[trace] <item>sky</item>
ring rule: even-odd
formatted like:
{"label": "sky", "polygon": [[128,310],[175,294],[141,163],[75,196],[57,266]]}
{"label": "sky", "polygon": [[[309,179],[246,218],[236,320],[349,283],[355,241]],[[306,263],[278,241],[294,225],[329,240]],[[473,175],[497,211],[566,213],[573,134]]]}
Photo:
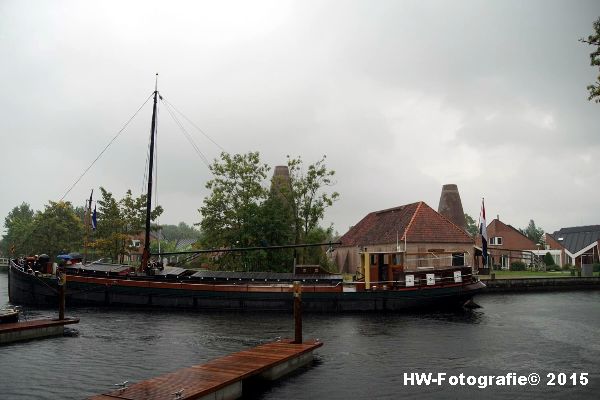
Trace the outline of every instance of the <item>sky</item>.
{"label": "sky", "polygon": [[[531,218],[548,233],[569,226],[600,224],[600,171],[596,163],[600,158],[600,104],[588,102],[586,86],[596,80],[599,71],[588,64],[591,47],[577,40],[592,33],[592,22],[600,16],[598,1],[242,1],[0,1],[0,148],[2,163],[0,170],[0,220],[24,201],[37,211],[51,200],[57,202],[151,94],[159,72],[159,90],[163,97],[203,132],[180,117],[186,131],[202,154],[201,158],[163,105],[159,103],[157,200],[165,208],[160,224],[197,223],[210,172],[202,156],[212,162],[223,149],[233,154],[259,150],[262,160],[272,166],[286,164],[286,156],[301,156],[307,165],[326,155],[327,167],[336,171],[334,189],[341,197],[327,212],[324,222],[342,235],[369,212],[423,200],[437,210],[442,184],[457,183],[465,212],[478,219],[484,197],[488,222],[497,216],[505,223],[524,228]],[[92,190],[103,186],[120,199],[129,188],[138,196],[142,191],[152,109],[150,101],[64,199],[81,206]]]}

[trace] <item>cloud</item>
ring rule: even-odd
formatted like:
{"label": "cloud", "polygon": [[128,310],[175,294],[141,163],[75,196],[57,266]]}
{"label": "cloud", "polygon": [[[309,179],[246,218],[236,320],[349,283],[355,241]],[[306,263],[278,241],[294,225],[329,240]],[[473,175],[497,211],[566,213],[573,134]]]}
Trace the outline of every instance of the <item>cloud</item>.
{"label": "cloud", "polygon": [[[162,95],[229,152],[260,151],[265,161],[273,165],[285,163],[285,155],[301,155],[306,162],[314,162],[326,153],[329,166],[337,171],[337,190],[342,196],[326,217],[342,233],[370,211],[423,199],[436,209],[442,183],[458,183],[465,211],[477,216],[481,197],[485,197],[491,214],[501,214],[509,224],[524,227],[531,218],[548,231],[570,225],[599,223],[600,217],[592,200],[598,196],[598,176],[593,161],[599,157],[598,106],[587,101],[586,85],[596,77],[588,63],[590,49],[576,40],[590,33],[597,5],[592,1],[578,3],[533,1],[475,2],[413,1],[326,1],[318,3],[287,1],[197,3],[127,2],[80,3],[66,0],[32,7],[20,2],[2,3],[0,14],[0,75],[4,81],[0,100],[0,141],[4,165],[12,166],[0,176],[0,186],[7,188],[0,203],[0,217],[25,200],[39,210],[47,200],[59,198],[152,91],[157,71]],[[160,108],[159,131],[159,199],[166,209],[162,222],[196,221],[210,172],[164,108]],[[120,197],[126,189],[141,190],[150,112],[147,106],[68,198],[81,205],[92,187],[103,185]],[[204,156],[211,161],[222,150],[190,126],[186,126]]]}

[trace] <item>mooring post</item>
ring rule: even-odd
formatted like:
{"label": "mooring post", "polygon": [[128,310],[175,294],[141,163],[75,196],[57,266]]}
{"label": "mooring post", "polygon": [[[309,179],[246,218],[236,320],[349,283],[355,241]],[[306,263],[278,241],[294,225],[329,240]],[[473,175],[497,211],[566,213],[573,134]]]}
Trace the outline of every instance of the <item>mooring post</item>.
{"label": "mooring post", "polygon": [[295,338],[294,343],[300,344],[303,342],[302,335],[302,308],[301,291],[302,293],[301,284],[299,281],[293,281],[294,305],[294,310],[295,332]]}
{"label": "mooring post", "polygon": [[65,318],[65,299],[66,273],[63,269],[63,271],[59,272],[58,279],[58,284],[59,304],[59,320],[64,320]]}

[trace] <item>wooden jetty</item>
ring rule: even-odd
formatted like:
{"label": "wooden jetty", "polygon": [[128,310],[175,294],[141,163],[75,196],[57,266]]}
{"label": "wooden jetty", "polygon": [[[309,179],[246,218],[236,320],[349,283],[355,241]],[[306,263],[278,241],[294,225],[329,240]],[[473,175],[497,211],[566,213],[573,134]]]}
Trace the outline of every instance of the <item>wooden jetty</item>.
{"label": "wooden jetty", "polygon": [[308,364],[313,360],[313,351],[320,347],[324,343],[314,340],[301,343],[295,343],[291,340],[282,340],[261,345],[257,347],[212,360],[204,364],[190,367],[144,381],[101,395],[90,398],[90,400],[113,400],[117,399],[140,400],[176,399],[180,400],[197,399],[213,399],[228,400],[240,398],[244,384],[250,378],[257,378],[267,380],[275,380]]}
{"label": "wooden jetty", "polygon": [[62,319],[46,319],[26,321],[7,323],[0,324],[0,345],[13,342],[55,336],[63,335],[64,325],[79,323],[79,318],[64,318]]}

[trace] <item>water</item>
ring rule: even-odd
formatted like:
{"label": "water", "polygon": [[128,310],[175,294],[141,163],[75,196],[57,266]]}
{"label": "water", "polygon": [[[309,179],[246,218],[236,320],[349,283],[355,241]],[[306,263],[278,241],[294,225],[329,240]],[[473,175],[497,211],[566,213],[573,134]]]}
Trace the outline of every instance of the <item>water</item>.
{"label": "water", "polygon": [[[317,352],[318,358],[313,366],[246,396],[255,399],[326,399],[469,398],[482,397],[495,399],[510,396],[517,398],[596,398],[600,385],[600,291],[529,294],[504,294],[480,296],[476,300],[484,308],[470,312],[413,314],[304,315],[304,336],[320,338],[326,344]],[[135,382],[203,362],[271,340],[276,337],[293,337],[293,320],[290,313],[211,313],[168,311],[140,311],[86,308],[67,310],[68,315],[82,318],[80,324],[74,326],[81,334],[77,337],[61,337],[0,346],[0,399],[78,399],[115,389],[113,384],[127,380]],[[540,386],[494,387],[483,389],[448,385],[418,386],[405,385],[404,372],[426,372],[473,375],[528,374],[535,371],[543,378]],[[547,373],[589,373],[589,385],[546,386]],[[0,272],[0,306],[8,301],[6,272]],[[26,309],[29,318],[55,315],[54,310]]]}

